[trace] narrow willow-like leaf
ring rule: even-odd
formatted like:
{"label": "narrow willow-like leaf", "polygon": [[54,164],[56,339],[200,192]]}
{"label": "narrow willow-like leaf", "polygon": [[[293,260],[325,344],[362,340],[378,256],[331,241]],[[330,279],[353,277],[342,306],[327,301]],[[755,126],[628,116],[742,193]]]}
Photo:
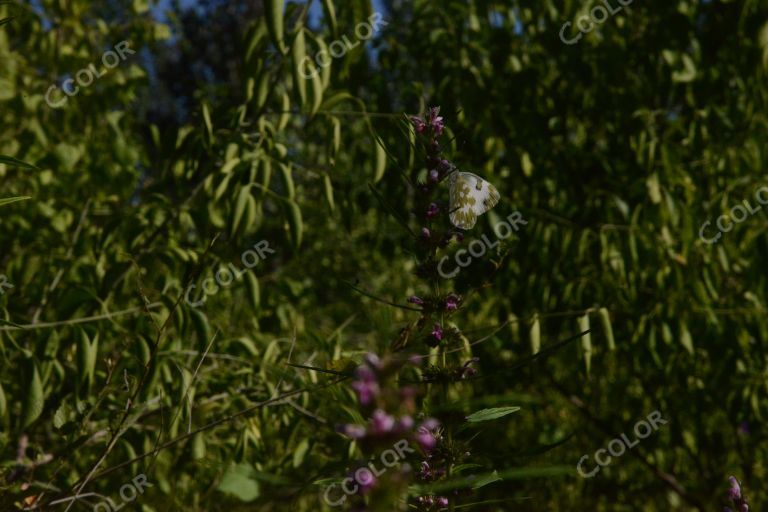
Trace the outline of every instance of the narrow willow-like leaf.
{"label": "narrow willow-like leaf", "polygon": [[535,315],[532,321],[530,332],[530,342],[532,354],[537,354],[540,350],[541,343],[541,339],[540,324],[538,315]]}
{"label": "narrow willow-like leaf", "polygon": [[326,202],[329,209],[332,213],[335,209],[333,186],[330,177],[326,172],[323,176],[323,181],[325,197]]}
{"label": "narrow willow-like leaf", "polygon": [[514,406],[506,406],[508,407],[491,408],[478,411],[466,417],[466,421],[471,423],[487,421],[497,419],[520,410],[520,407]]}
{"label": "narrow willow-like leaf", "polygon": [[615,343],[613,331],[609,313],[607,309],[603,307],[598,310],[603,330],[607,340],[609,350],[615,350]]}
{"label": "narrow willow-like leaf", "polygon": [[268,32],[275,46],[283,53],[285,52],[285,45],[283,40],[284,34],[284,0],[265,0],[264,5]]}
{"label": "narrow willow-like leaf", "polygon": [[31,371],[29,381],[26,386],[21,418],[20,428],[24,429],[32,423],[39,417],[43,410],[44,404],[44,392],[37,364],[31,360],[29,366]]}
{"label": "narrow willow-like leaf", "polygon": [[324,12],[331,29],[331,31],[334,37],[338,37],[338,27],[335,9],[333,0],[323,0]]}
{"label": "narrow willow-like leaf", "polygon": [[[586,333],[581,339],[581,343],[583,351],[586,370],[587,375],[590,375],[592,350],[591,339],[591,333]],[[583,332],[590,330],[590,325],[589,314],[584,315],[579,317],[578,320],[580,331]]]}
{"label": "narrow willow-like leaf", "polygon": [[291,200],[288,204],[289,215],[288,220],[293,244],[296,249],[300,248],[303,236],[303,221],[300,206],[295,202]]}
{"label": "narrow willow-like leaf", "polygon": [[306,104],[307,97],[306,90],[307,79],[304,75],[308,72],[304,71],[306,52],[306,42],[303,27],[299,27],[291,49],[292,61],[292,68],[293,80],[300,103],[303,108]]}
{"label": "narrow willow-like leaf", "polygon": [[0,164],[4,164],[6,165],[25,168],[30,169],[40,169],[33,165],[12,157],[0,155]]}
{"label": "narrow willow-like leaf", "polygon": [[285,191],[286,197],[291,200],[292,200],[296,197],[294,181],[292,175],[292,170],[290,165],[281,163],[279,164],[280,174]]}
{"label": "narrow willow-like leaf", "polygon": [[0,420],[5,417],[5,416],[7,412],[7,401],[5,393],[3,389],[2,384],[0,384]]}
{"label": "narrow willow-like leaf", "polygon": [[685,322],[681,322],[680,327],[680,339],[681,343],[686,350],[692,355],[694,354],[694,347],[692,337],[689,331]]}
{"label": "narrow willow-like leaf", "polygon": [[0,206],[1,206],[21,201],[26,200],[32,198],[29,196],[18,196],[16,197],[6,198],[0,199]]}
{"label": "narrow willow-like leaf", "polygon": [[213,129],[209,107],[208,107],[207,103],[203,102],[202,105],[202,113],[206,131],[207,139],[208,143],[213,145]]}
{"label": "narrow willow-like leaf", "polygon": [[247,270],[249,271],[244,272],[247,290],[250,304],[254,311],[255,312],[259,310],[260,304],[260,288],[259,283],[257,277],[253,274],[252,270]]}
{"label": "narrow willow-like leaf", "polygon": [[234,236],[237,232],[241,231],[241,224],[247,207],[248,199],[250,196],[250,185],[241,187],[235,202],[232,219],[230,226],[230,235]]}
{"label": "narrow willow-like leaf", "polygon": [[387,159],[387,155],[384,147],[383,146],[383,141],[378,140],[378,137],[375,143],[375,167],[374,172],[373,183],[376,183],[382,179],[386,170]]}
{"label": "narrow willow-like leaf", "polygon": [[312,106],[310,111],[310,115],[313,116],[318,112],[322,104],[323,100],[324,86],[323,88],[322,80],[319,74],[314,74],[311,79],[312,81]]}

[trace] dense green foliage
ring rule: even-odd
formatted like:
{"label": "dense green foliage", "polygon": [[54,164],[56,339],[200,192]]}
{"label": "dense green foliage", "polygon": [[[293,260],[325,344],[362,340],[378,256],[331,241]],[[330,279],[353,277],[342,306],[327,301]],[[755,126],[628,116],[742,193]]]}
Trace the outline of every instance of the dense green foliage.
{"label": "dense green foliage", "polygon": [[[431,354],[430,362],[446,371],[477,356],[478,379],[441,385],[420,383],[414,414],[435,415],[471,452],[448,487],[478,487],[450,502],[450,510],[722,510],[729,474],[740,478],[753,511],[768,503],[765,417],[768,392],[768,344],[765,208],[745,216],[715,242],[718,218],[740,204],[757,211],[768,135],[768,4],[754,0],[661,0],[631,2],[570,45],[562,40],[578,35],[576,20],[600,2],[491,0],[250,2],[201,2],[198,12],[175,6],[161,23],[150,1],[25,0],[0,7],[0,509],[87,510],[101,500],[93,495],[66,502],[75,492],[120,498],[120,488],[142,473],[152,485],[130,506],[143,510],[334,510],[321,497],[329,482],[338,482],[368,448],[336,432],[335,425],[366,421],[347,376],[366,354]],[[502,200],[466,234],[465,247],[518,210],[528,223],[450,280],[424,278],[423,262],[459,249],[420,246],[419,183],[428,179],[430,151],[406,119],[439,104],[444,121],[443,156],[496,185]],[[406,298],[461,295],[461,307],[444,324],[462,332],[436,349],[424,344],[428,328]],[[595,467],[594,453],[657,410],[667,422],[589,479],[581,477],[576,464],[588,454],[585,471]],[[343,37],[354,43],[356,26],[378,13],[383,21],[376,32],[307,79],[305,63]],[[72,96],[63,96],[61,86],[125,40],[134,52]],[[386,381],[393,387],[429,375],[426,365]],[[214,275],[231,266],[241,278],[211,289]],[[391,492],[411,502],[423,492],[411,482]],[[449,200],[446,182],[435,189],[437,201]],[[396,511],[393,498],[375,509]],[[258,263],[245,270],[246,252]]]}

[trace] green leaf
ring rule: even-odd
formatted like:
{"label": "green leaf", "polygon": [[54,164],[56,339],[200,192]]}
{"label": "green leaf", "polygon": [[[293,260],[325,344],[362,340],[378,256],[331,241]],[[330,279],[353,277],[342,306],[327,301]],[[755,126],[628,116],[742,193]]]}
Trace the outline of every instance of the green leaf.
{"label": "green leaf", "polygon": [[492,473],[484,475],[478,478],[472,486],[472,489],[476,489],[475,490],[490,484],[502,480],[499,476],[497,471],[495,469]]}
{"label": "green leaf", "polygon": [[7,401],[6,396],[3,389],[2,384],[0,384],[0,419],[4,418],[6,414],[7,410]]}
{"label": "green leaf", "polygon": [[375,143],[375,168],[374,172],[373,183],[376,183],[381,180],[386,170],[387,158],[386,151],[381,140],[377,136]]}
{"label": "green leaf", "polygon": [[[31,164],[26,163],[22,161],[12,157],[0,155],[0,164],[31,169],[39,170],[39,168]],[[3,20],[0,20],[1,25]]]}
{"label": "green leaf", "polygon": [[26,386],[26,394],[22,408],[21,423],[21,429],[24,429],[35,421],[39,417],[43,410],[44,404],[44,391],[37,364],[32,361],[29,362],[31,371],[29,381]]}
{"label": "green leaf", "polygon": [[506,406],[508,407],[491,408],[480,410],[466,417],[467,421],[472,423],[493,420],[510,414],[519,411],[521,407],[513,406]]}
{"label": "green leaf", "polygon": [[325,195],[326,203],[330,211],[333,212],[335,209],[334,197],[333,192],[333,186],[330,177],[327,173],[324,173],[323,178],[324,191]]}
{"label": "green leaf", "polygon": [[290,228],[291,238],[294,246],[297,250],[301,244],[303,236],[303,223],[301,211],[299,206],[296,202],[290,201],[288,204],[288,220]]}
{"label": "green leaf", "polygon": [[692,355],[694,354],[694,348],[693,344],[692,337],[685,323],[681,321],[680,328],[680,341],[684,348]]}
{"label": "green leaf", "polygon": [[260,496],[260,487],[259,483],[255,478],[253,467],[247,463],[239,463],[228,468],[222,478],[217,488],[221,492],[231,495],[244,502],[249,502],[254,500]]}
{"label": "green leaf", "polygon": [[307,78],[304,76],[306,72],[301,67],[305,65],[306,49],[306,45],[304,31],[303,27],[300,27],[294,40],[291,51],[292,55],[293,65],[292,69],[293,73],[293,80],[302,108],[306,105],[307,96],[306,89]]}
{"label": "green leaf", "polygon": [[244,272],[245,277],[246,285],[248,292],[249,300],[254,311],[255,312],[259,310],[260,302],[260,289],[258,280],[251,270],[249,270]]}
{"label": "green leaf", "polygon": [[29,199],[32,198],[29,196],[19,196],[15,197],[7,198],[0,199],[0,206],[17,202]]}
{"label": "green leaf", "polygon": [[299,444],[295,450],[293,455],[293,459],[292,463],[294,468],[298,468],[302,463],[304,459],[309,448],[309,442],[307,438],[304,438]]}
{"label": "green leaf", "polygon": [[202,106],[202,113],[206,131],[207,139],[209,144],[213,144],[213,128],[211,118],[210,110],[207,103],[203,101]]}
{"label": "green leaf", "polygon": [[333,0],[323,0],[323,4],[325,15],[330,26],[332,33],[334,37],[338,37],[338,27],[334,4],[333,5]]}
{"label": "green leaf", "polygon": [[538,315],[535,315],[531,326],[530,333],[530,342],[532,354],[537,354],[540,350],[541,343],[540,326]]}
{"label": "green leaf", "polygon": [[234,208],[232,212],[232,220],[230,226],[230,235],[232,236],[241,231],[241,223],[247,208],[249,196],[251,196],[250,191],[251,186],[247,185],[241,188],[236,198]]}
{"label": "green leaf", "polygon": [[266,0],[264,4],[268,31],[273,42],[278,49],[283,53],[285,52],[285,45],[283,40],[284,34],[284,15],[283,11],[284,7],[284,0]]}
{"label": "green leaf", "polygon": [[608,346],[611,351],[615,350],[615,342],[609,313],[607,309],[603,307],[598,310],[603,330],[607,339]]}
{"label": "green leaf", "polygon": [[77,350],[77,361],[79,380],[80,385],[86,390],[93,384],[98,350],[98,333],[92,342],[84,330],[79,329],[79,334]]}
{"label": "green leaf", "polygon": [[[590,375],[592,350],[591,339],[591,333],[586,333],[581,339],[587,375]],[[590,325],[589,314],[584,315],[579,317],[578,320],[580,332],[590,331]]]}

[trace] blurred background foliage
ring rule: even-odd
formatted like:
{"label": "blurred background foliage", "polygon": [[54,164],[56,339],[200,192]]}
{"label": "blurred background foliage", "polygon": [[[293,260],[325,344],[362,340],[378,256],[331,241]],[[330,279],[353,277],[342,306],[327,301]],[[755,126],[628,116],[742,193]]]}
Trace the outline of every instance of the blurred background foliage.
{"label": "blurred background foliage", "polygon": [[[526,227],[460,275],[457,290],[484,283],[462,311],[462,326],[480,360],[479,371],[494,375],[457,388],[453,397],[472,406],[519,405],[522,411],[482,429],[473,443],[473,460],[487,469],[520,469],[519,475],[477,490],[475,510],[711,510],[722,506],[727,475],[742,479],[755,511],[766,501],[766,338],[766,212],[758,211],[711,246],[699,239],[699,229],[764,187],[768,5],[757,0],[689,0],[633,2],[570,46],[559,39],[561,29],[597,4],[582,1],[448,0],[434,1],[190,2],[37,0],[1,5],[0,58],[0,154],[35,166],[2,160],[0,197],[31,196],[0,208],[0,272],[13,286],[0,295],[0,450],[2,511],[67,497],[109,451],[82,491],[113,495],[140,472],[156,485],[135,504],[143,510],[317,510],[323,507],[317,480],[342,476],[355,448],[333,431],[333,424],[349,420],[356,401],[345,385],[314,388],[194,434],[195,430],[285,392],[329,382],[322,374],[285,366],[289,362],[318,366],[385,351],[412,314],[360,296],[348,283],[397,303],[418,292],[408,233],[378,204],[371,186],[406,216],[414,201],[401,176],[419,164],[401,118],[439,104],[452,138],[447,152],[460,168],[481,174],[498,188],[503,199],[467,237],[479,237],[516,209],[529,221]],[[575,465],[657,409],[670,423],[589,480],[578,476]],[[93,63],[122,40],[137,52],[56,109],[46,104],[45,92]],[[372,39],[354,48],[311,79],[302,78],[300,64],[376,12],[386,21]],[[184,292],[229,264],[242,269],[241,254],[263,239],[275,251],[196,309],[184,302]],[[592,341],[569,344],[538,363],[509,371],[512,364],[587,327]],[[567,474],[542,478],[534,470],[556,465],[573,467]]]}

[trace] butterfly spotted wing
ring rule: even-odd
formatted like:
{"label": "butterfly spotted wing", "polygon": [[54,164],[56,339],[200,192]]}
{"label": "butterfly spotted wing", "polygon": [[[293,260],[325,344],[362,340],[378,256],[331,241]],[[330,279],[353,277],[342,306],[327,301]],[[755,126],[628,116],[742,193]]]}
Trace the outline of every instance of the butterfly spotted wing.
{"label": "butterfly spotted wing", "polygon": [[493,185],[472,173],[455,171],[450,178],[450,220],[457,227],[461,229],[471,229],[475,224],[478,216],[493,208],[498,202],[500,195]]}

